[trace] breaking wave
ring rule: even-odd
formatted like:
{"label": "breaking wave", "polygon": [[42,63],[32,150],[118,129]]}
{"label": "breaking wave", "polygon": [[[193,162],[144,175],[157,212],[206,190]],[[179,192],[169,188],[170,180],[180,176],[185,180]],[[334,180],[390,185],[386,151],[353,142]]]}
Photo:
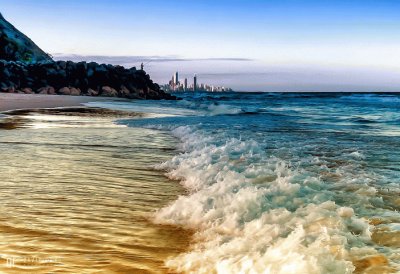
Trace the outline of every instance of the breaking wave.
{"label": "breaking wave", "polygon": [[[316,175],[268,154],[259,143],[253,140],[244,141],[239,139],[229,138],[222,142],[224,136],[209,136],[192,126],[181,126],[172,130],[173,134],[181,140],[181,154],[157,167],[166,171],[170,179],[179,180],[187,189],[189,194],[180,197],[170,205],[158,211],[153,218],[156,223],[181,226],[196,232],[191,249],[187,252],[171,259],[166,262],[168,267],[180,272],[211,273],[340,273],[352,273],[355,269],[353,261],[364,256],[377,254],[376,250],[368,246],[371,241],[371,226],[366,219],[359,217],[351,205],[340,206],[335,201],[335,193]],[[350,157],[363,158],[362,154],[355,152]]]}
{"label": "breaking wave", "polygon": [[214,103],[216,102],[212,103],[207,102],[207,103],[196,101],[198,102],[194,101],[181,100],[180,102],[179,100],[179,105],[202,112],[203,115],[207,115],[211,116],[218,115],[232,115],[239,114],[245,112],[241,107],[226,104]]}

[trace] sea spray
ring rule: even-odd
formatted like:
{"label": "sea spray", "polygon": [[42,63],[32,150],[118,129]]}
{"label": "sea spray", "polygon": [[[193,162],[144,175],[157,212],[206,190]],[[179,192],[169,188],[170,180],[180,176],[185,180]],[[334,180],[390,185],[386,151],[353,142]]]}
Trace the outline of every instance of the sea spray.
{"label": "sea spray", "polygon": [[[397,95],[389,94],[360,95],[287,93],[274,95],[262,93],[202,94],[180,93],[184,100],[177,102],[124,102],[122,107],[136,112],[155,111],[145,119],[131,119],[117,122],[131,127],[159,129],[168,135],[172,132],[180,141],[176,157],[157,167],[167,171],[169,177],[181,181],[188,193],[156,213],[153,219],[158,223],[178,225],[196,231],[190,250],[167,261],[169,268],[186,272],[207,272],[234,273],[238,272],[251,273],[267,272],[308,273],[394,272],[400,269],[400,247],[397,226],[400,222],[399,179],[399,154],[400,118]],[[361,101],[357,96],[369,98]]]}
{"label": "sea spray", "polygon": [[182,141],[181,147],[182,153],[157,167],[167,170],[169,178],[180,180],[190,193],[186,196],[180,196],[174,203],[158,211],[153,218],[156,223],[182,226],[196,231],[191,250],[167,261],[167,266],[180,272],[215,273],[352,273],[355,269],[351,259],[362,256],[377,254],[376,250],[367,246],[371,241],[371,228],[366,219],[357,217],[352,207],[340,207],[332,198],[336,195],[317,177],[299,168],[291,168],[289,163],[266,153],[264,149],[254,140],[243,141],[235,138],[229,138],[222,142],[223,136],[206,137],[204,133],[194,127],[185,126],[174,129],[172,133]]}

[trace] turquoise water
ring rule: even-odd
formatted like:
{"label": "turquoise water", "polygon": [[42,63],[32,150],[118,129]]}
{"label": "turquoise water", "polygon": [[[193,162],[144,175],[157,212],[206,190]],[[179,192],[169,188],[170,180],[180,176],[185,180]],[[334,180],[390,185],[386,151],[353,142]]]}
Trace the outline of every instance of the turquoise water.
{"label": "turquoise water", "polygon": [[241,93],[205,94],[180,94],[184,99],[177,102],[101,102],[88,105],[153,113],[149,118],[119,120],[118,125],[156,130],[177,137],[178,149],[175,156],[155,166],[170,178],[181,182],[188,192],[155,213],[152,220],[156,224],[167,224],[195,230],[189,250],[166,260],[165,264],[171,269],[184,272],[211,273],[399,273],[400,267],[400,94],[325,94],[313,93],[281,94]]}

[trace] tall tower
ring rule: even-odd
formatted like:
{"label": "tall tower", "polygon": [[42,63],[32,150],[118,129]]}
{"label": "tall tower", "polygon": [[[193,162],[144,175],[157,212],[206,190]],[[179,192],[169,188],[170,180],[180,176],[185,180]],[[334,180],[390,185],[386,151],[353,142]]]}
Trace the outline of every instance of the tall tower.
{"label": "tall tower", "polygon": [[196,91],[197,89],[197,76],[195,73],[194,78],[193,91]]}
{"label": "tall tower", "polygon": [[184,80],[184,91],[187,91],[188,87],[188,81],[186,77]]}
{"label": "tall tower", "polygon": [[177,86],[179,83],[179,76],[177,71],[174,75],[174,78],[173,76],[175,86]]}

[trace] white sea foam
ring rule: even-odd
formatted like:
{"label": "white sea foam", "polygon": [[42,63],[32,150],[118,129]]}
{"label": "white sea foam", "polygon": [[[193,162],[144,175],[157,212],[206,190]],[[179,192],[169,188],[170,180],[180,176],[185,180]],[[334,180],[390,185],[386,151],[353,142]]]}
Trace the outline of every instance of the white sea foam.
{"label": "white sea foam", "polygon": [[[167,266],[180,272],[197,273],[352,273],[355,268],[352,263],[352,258],[375,254],[376,250],[367,246],[371,239],[371,227],[365,219],[358,217],[353,208],[340,206],[330,199],[333,195],[319,178],[299,169],[290,169],[288,164],[277,158],[267,155],[258,142],[230,139],[221,144],[211,137],[206,138],[202,133],[186,126],[173,129],[173,134],[182,140],[183,153],[158,167],[167,170],[170,178],[180,180],[189,191],[189,195],[180,197],[172,204],[158,211],[153,218],[156,223],[179,225],[196,231],[194,242],[190,250],[166,262]],[[373,195],[371,188],[366,194]]]}
{"label": "white sea foam", "polygon": [[243,112],[241,108],[231,106],[222,104],[216,105],[217,104],[212,104],[208,106],[208,110],[209,110],[211,115],[231,114],[238,114]]}
{"label": "white sea foam", "polygon": [[359,151],[355,151],[355,152],[350,153],[350,156],[354,157],[356,159],[365,159],[365,155],[364,155],[360,152]]}
{"label": "white sea foam", "polygon": [[193,109],[199,111],[199,110],[203,112],[202,114],[204,115],[208,115],[212,116],[217,115],[232,115],[236,114],[243,113],[243,110],[239,107],[231,105],[226,104],[204,103],[195,102],[184,100],[182,100],[178,103],[182,106]]}

